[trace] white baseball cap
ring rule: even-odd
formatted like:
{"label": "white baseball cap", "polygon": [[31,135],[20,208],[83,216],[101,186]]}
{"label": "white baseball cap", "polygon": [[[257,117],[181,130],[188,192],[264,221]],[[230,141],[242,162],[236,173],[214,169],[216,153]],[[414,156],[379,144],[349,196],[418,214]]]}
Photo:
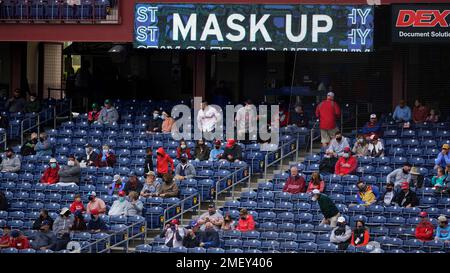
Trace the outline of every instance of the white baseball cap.
{"label": "white baseball cap", "polygon": [[345,218],[342,216],[340,216],[337,220],[338,223],[342,223],[346,222]]}
{"label": "white baseball cap", "polygon": [[57,160],[55,158],[51,158],[49,162],[52,163],[57,163]]}
{"label": "white baseball cap", "polygon": [[61,209],[60,215],[63,215],[69,211],[70,210],[66,207],[65,207]]}
{"label": "white baseball cap", "polygon": [[335,95],[333,92],[329,92],[328,91],[327,96],[332,97],[336,96]]}
{"label": "white baseball cap", "polygon": [[445,215],[441,215],[438,217],[438,221],[441,222],[446,222],[447,220],[446,216]]}
{"label": "white baseball cap", "polygon": [[314,189],[312,192],[313,196],[314,195],[320,194],[320,191],[318,189]]}
{"label": "white baseball cap", "polygon": [[377,118],[376,114],[371,114],[370,117],[370,119],[374,119]]}
{"label": "white baseball cap", "polygon": [[115,176],[114,174],[113,181],[114,182],[115,182],[119,180],[120,179],[121,179],[120,175],[116,174]]}
{"label": "white baseball cap", "polygon": [[96,196],[96,192],[94,191],[93,191],[89,193],[88,196]]}

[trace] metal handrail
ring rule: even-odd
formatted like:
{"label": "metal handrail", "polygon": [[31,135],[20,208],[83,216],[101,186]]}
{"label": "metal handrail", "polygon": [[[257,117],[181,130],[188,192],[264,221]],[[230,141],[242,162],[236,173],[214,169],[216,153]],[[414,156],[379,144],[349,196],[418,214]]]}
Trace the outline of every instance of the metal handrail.
{"label": "metal handrail", "polygon": [[[275,151],[267,152],[264,159],[264,179],[267,179],[267,172],[268,168],[277,163],[280,162],[280,165],[282,165],[283,159],[289,156],[294,153],[297,155],[299,146],[299,137],[295,139],[291,140],[278,147]],[[268,161],[269,155],[273,153],[274,154],[278,152],[280,152],[280,157],[270,163],[268,163]],[[284,148],[293,144],[295,142],[296,144],[296,149],[292,150],[284,155]]]}
{"label": "metal handrail", "polygon": [[319,138],[320,134],[316,137],[314,135],[315,130],[318,124],[319,124],[319,120],[316,120],[316,121],[310,131],[310,155],[314,154],[313,153],[313,144],[315,140]]}
{"label": "metal handrail", "polygon": [[[237,181],[235,176],[240,172],[245,170],[246,166],[236,170],[232,173],[220,179],[216,182],[215,191],[215,202],[217,203],[219,195],[226,191],[228,191],[231,187],[232,189],[232,196],[234,199],[234,188],[236,185],[241,183],[247,180],[250,182],[251,176],[251,168],[249,168],[249,174],[241,179]],[[231,186],[226,187],[220,191],[219,190],[220,182],[223,181],[227,181],[231,176],[232,182]]]}
{"label": "metal handrail", "polygon": [[[172,205],[164,209],[164,213],[163,216],[164,218],[163,227],[172,220],[177,218],[181,216],[181,222],[183,219],[183,215],[188,212],[193,210],[198,207],[200,207],[201,201],[201,193],[197,192],[186,197],[175,204]],[[199,198],[198,199],[198,203],[186,209],[184,208],[185,204],[185,202],[189,199],[193,198],[195,197]],[[178,206],[182,206],[181,207],[180,213],[179,213],[174,216],[170,218],[168,218],[168,214],[170,210],[175,208],[175,210]]]}

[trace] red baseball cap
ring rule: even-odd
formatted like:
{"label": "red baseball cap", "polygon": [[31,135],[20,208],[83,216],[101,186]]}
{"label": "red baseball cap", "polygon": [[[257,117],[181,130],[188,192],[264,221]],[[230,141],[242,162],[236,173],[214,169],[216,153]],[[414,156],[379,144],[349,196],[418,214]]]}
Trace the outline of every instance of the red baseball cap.
{"label": "red baseball cap", "polygon": [[427,212],[423,211],[421,212],[420,212],[419,216],[422,217],[427,217],[428,216]]}
{"label": "red baseball cap", "polygon": [[229,148],[230,148],[237,142],[233,139],[228,139],[227,142],[226,147]]}
{"label": "red baseball cap", "polygon": [[409,189],[409,183],[405,181],[406,182],[402,182],[401,187],[401,189]]}
{"label": "red baseball cap", "polygon": [[171,222],[172,224],[179,225],[179,223],[178,219],[173,219]]}
{"label": "red baseball cap", "polygon": [[344,150],[344,152],[350,152],[351,151],[350,147],[345,147]]}
{"label": "red baseball cap", "polygon": [[96,209],[92,209],[90,212],[91,215],[98,215],[99,213],[100,212]]}
{"label": "red baseball cap", "polygon": [[117,195],[122,197],[126,195],[127,194],[123,191],[119,191],[118,193],[119,194]]}

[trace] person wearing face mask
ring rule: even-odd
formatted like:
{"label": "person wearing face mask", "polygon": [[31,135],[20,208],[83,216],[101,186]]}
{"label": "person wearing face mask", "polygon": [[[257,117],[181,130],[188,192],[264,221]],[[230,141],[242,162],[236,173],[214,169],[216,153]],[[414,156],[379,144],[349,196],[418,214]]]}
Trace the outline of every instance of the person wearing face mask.
{"label": "person wearing face mask", "polygon": [[157,150],[157,161],[156,168],[158,176],[161,177],[165,174],[171,174],[174,170],[174,162],[172,158],[166,153],[163,147],[159,147]]}
{"label": "person wearing face mask", "polygon": [[370,120],[365,124],[361,131],[365,138],[369,138],[371,135],[375,135],[379,137],[381,137],[383,133],[382,127],[380,122],[378,122],[376,114],[371,114],[370,116]]}
{"label": "person wearing face mask", "polygon": [[219,247],[220,245],[220,237],[218,231],[216,230],[211,222],[207,222],[206,225],[205,230],[200,233],[200,247],[206,248],[206,249],[210,248]]}
{"label": "person wearing face mask", "polygon": [[144,165],[144,173],[147,173],[151,171],[154,171],[153,162],[153,152],[151,147],[147,147],[146,149],[146,153]]}
{"label": "person wearing face mask", "polygon": [[434,228],[433,224],[430,221],[428,217],[428,213],[424,211],[420,212],[419,217],[421,218],[415,229],[415,237],[419,240],[423,242],[429,241],[433,240]]}
{"label": "person wearing face mask", "polygon": [[124,191],[124,189],[126,184],[127,183],[123,182],[122,178],[119,174],[115,174],[113,178],[113,181],[109,187],[108,195],[113,196],[117,196],[119,192]]}
{"label": "person wearing face mask", "polygon": [[39,156],[51,156],[53,152],[52,146],[48,140],[48,135],[44,132],[43,132],[39,134],[39,138],[37,143],[35,147],[36,155]]}
{"label": "person wearing face mask", "polygon": [[334,151],[332,152],[338,156],[342,156],[346,147],[350,148],[349,142],[348,141],[346,137],[343,137],[342,133],[339,131],[337,132],[336,133],[335,137],[332,141],[331,139],[330,145],[328,148],[328,149]]}
{"label": "person wearing face mask", "polygon": [[216,210],[216,207],[214,203],[210,203],[208,207],[208,211],[204,213],[197,219],[197,223],[200,227],[201,231],[205,229],[205,224],[209,222],[211,222],[216,229],[220,229],[224,221],[224,218],[220,212]]}
{"label": "person wearing face mask", "polygon": [[106,212],[106,205],[104,201],[96,196],[96,192],[91,192],[89,193],[88,194],[88,201],[89,201],[86,207],[86,212],[89,213],[93,212],[94,210],[98,212],[96,213],[103,214]]}
{"label": "person wearing face mask", "polygon": [[326,224],[331,226],[332,227],[336,227],[338,217],[340,217],[340,213],[333,201],[326,195],[320,192],[320,191],[316,189],[312,191],[311,195],[311,199],[313,202],[317,201],[324,218],[323,219],[320,224]]}
{"label": "person wearing face mask", "polygon": [[448,221],[446,216],[444,215],[440,215],[438,218],[438,226],[436,230],[436,233],[435,240],[443,241],[448,244],[449,242],[450,244],[450,226],[448,225]]}
{"label": "person wearing face mask", "polygon": [[163,121],[162,122],[161,127],[161,131],[164,133],[171,133],[173,127],[175,123],[175,120],[171,117],[169,113],[165,111],[163,111],[161,117]]}
{"label": "person wearing face mask", "polygon": [[49,223],[49,229],[52,230],[54,220],[52,218],[47,210],[43,209],[42,209],[38,217],[33,223],[32,229],[35,230],[39,230],[41,227],[43,222],[46,221]]}
{"label": "person wearing face mask", "polygon": [[83,157],[83,161],[85,162],[86,166],[95,166],[95,163],[98,157],[98,154],[92,146],[92,145],[88,143],[88,144],[85,145],[85,151],[86,155],[87,156]]}
{"label": "person wearing face mask", "polygon": [[179,145],[176,150],[177,154],[176,158],[179,159],[181,159],[181,157],[187,157],[188,159],[192,159],[192,157],[191,153],[190,148],[187,147],[187,145],[186,141],[182,140],[181,140]]}
{"label": "person wearing face mask", "polygon": [[394,201],[395,201],[397,197],[397,193],[398,192],[394,191],[394,183],[392,182],[388,182],[386,185],[384,192],[381,195],[379,200],[381,205],[388,206],[395,205]]}
{"label": "person wearing face mask", "polygon": [[163,180],[164,182],[159,189],[159,190],[156,196],[165,198],[176,197],[177,197],[179,193],[179,189],[177,184],[173,179],[172,175],[167,173],[163,175]]}
{"label": "person wearing face mask", "polygon": [[363,181],[361,180],[357,182],[357,187],[359,191],[357,195],[357,200],[358,204],[366,206],[369,206],[376,203],[376,202],[379,197],[379,190],[377,186],[368,185]]}
{"label": "person wearing face mask", "polygon": [[195,160],[200,161],[205,161],[209,159],[210,154],[210,150],[209,148],[206,144],[204,140],[205,139],[200,139],[199,141],[198,139],[196,146],[195,145],[194,156]]}
{"label": "person wearing face mask", "polygon": [[306,114],[303,109],[303,106],[301,105],[296,105],[290,121],[290,124],[293,124],[297,126],[298,127],[307,127],[308,125],[308,120],[309,120]]}
{"label": "person wearing face mask", "polygon": [[357,140],[354,145],[352,149],[352,153],[357,157],[364,157],[369,155],[368,149],[369,145],[366,141],[364,137],[362,135],[358,135],[357,138]]}
{"label": "person wearing face mask", "polygon": [[184,238],[183,239],[183,246],[187,248],[192,248],[199,247],[200,245],[200,236],[197,235],[198,231],[195,231],[199,229],[197,228],[196,227],[196,223],[197,222],[193,221],[190,226],[187,227],[186,234]]}
{"label": "person wearing face mask", "polygon": [[80,181],[81,173],[81,168],[79,163],[76,159],[74,155],[70,155],[68,158],[67,165],[62,166],[58,173],[59,175],[59,181],[58,185],[63,186],[77,185]]}
{"label": "person wearing face mask", "polygon": [[335,174],[338,175],[342,176],[349,175],[354,173],[357,167],[358,161],[357,163],[357,158],[352,155],[349,147],[345,147],[342,155],[338,160],[335,166]]}
{"label": "person wearing face mask", "polygon": [[335,169],[335,166],[338,160],[337,155],[331,149],[327,149],[321,161],[320,160],[319,169],[320,173],[325,174],[330,174],[334,173]]}
{"label": "person wearing face mask", "polygon": [[177,219],[173,219],[170,223],[166,224],[166,225],[160,235],[161,238],[165,238],[165,245],[169,247],[179,247],[183,245],[183,239],[185,235],[185,231],[186,232],[184,227],[180,226],[179,222]]}
{"label": "person wearing face mask", "polygon": [[109,216],[115,216],[126,215],[127,209],[129,206],[129,202],[130,201],[126,200],[126,195],[124,191],[120,191],[118,194],[118,199],[114,201],[108,213]]}
{"label": "person wearing face mask", "polygon": [[283,188],[283,192],[287,192],[293,194],[303,193],[306,192],[306,182],[303,176],[298,174],[298,168],[294,166],[290,168],[290,175],[286,181],[286,182]]}
{"label": "person wearing face mask", "polygon": [[356,226],[352,233],[351,240],[351,245],[357,247],[361,247],[365,246],[369,243],[370,237],[369,231],[367,227],[365,225],[364,221],[360,220],[356,221]]}
{"label": "person wearing face mask", "polygon": [[255,230],[255,222],[252,215],[248,213],[247,209],[245,208],[244,208],[240,210],[239,220],[235,228],[237,230],[242,232],[246,232]]}
{"label": "person wearing face mask", "polygon": [[394,120],[398,123],[406,123],[410,121],[411,121],[411,110],[406,104],[405,100],[402,99],[396,107],[392,116]]}
{"label": "person wearing face mask", "polygon": [[27,101],[25,105],[24,110],[27,113],[39,113],[41,110],[42,109],[40,101],[37,99],[37,95],[34,93],[30,93],[29,96],[29,101]]}
{"label": "person wearing face mask", "polygon": [[102,150],[98,155],[96,160],[95,165],[97,168],[110,167],[114,167],[114,166],[116,163],[116,157],[112,150],[111,151],[108,145],[103,145]]}
{"label": "person wearing face mask", "polygon": [[230,231],[235,229],[235,223],[232,219],[229,213],[227,213],[224,218],[223,223],[221,227],[221,230],[226,231]]}
{"label": "person wearing face mask", "polygon": [[45,169],[45,170],[42,176],[41,177],[40,182],[46,184],[54,184],[59,182],[59,174],[60,167],[55,158],[51,158],[49,162],[49,167]]}
{"label": "person wearing face mask", "polygon": [[416,207],[419,203],[419,199],[418,199],[416,194],[414,191],[410,190],[409,182],[404,181],[401,185],[401,191],[397,194],[396,199],[394,202],[398,204],[399,206],[408,208],[412,207]]}
{"label": "person wearing face mask", "polygon": [[93,103],[91,108],[92,110],[88,112],[88,123],[91,124],[95,122],[99,119],[100,113],[99,108],[97,104],[98,103]]}
{"label": "person wearing face mask", "polygon": [[242,149],[240,145],[236,143],[236,140],[232,139],[228,139],[224,151],[222,155],[222,159],[225,160],[227,160],[229,162],[237,162],[241,160],[242,160]]}
{"label": "person wearing face mask", "polygon": [[70,240],[70,231],[72,227],[74,222],[74,218],[69,209],[65,207],[61,209],[60,213],[56,219],[55,220],[53,226],[53,230],[57,237],[57,240],[55,250],[58,251],[66,248],[67,244]]}
{"label": "person wearing face mask", "polygon": [[152,171],[148,171],[150,172],[146,173],[146,178],[145,183],[140,193],[140,196],[147,198],[155,196],[159,190],[159,189],[161,186],[160,182],[156,180],[156,176],[154,172]]}
{"label": "person wearing face mask", "polygon": [[50,222],[46,220],[44,220],[41,225],[38,233],[30,238],[31,239],[32,239],[31,243],[31,247],[35,250],[45,250],[49,249],[51,250],[55,250],[57,243],[57,238],[54,232],[50,230]]}
{"label": "person wearing face mask", "polygon": [[26,156],[32,155],[36,155],[35,147],[38,142],[38,134],[33,132],[31,135],[29,140],[25,142],[23,146],[21,148],[20,153],[23,157]]}
{"label": "person wearing face mask", "polygon": [[368,147],[368,151],[369,155],[370,156],[374,158],[383,157],[384,155],[384,146],[382,142],[377,135],[372,135],[370,138],[370,143]]}
{"label": "person wearing face mask", "polygon": [[390,182],[390,181],[394,182],[394,185],[396,189],[400,187],[403,182],[405,181],[409,183],[411,182],[411,176],[410,172],[412,167],[410,163],[405,163],[403,167],[394,170],[390,173],[388,174],[386,178],[386,182]]}
{"label": "person wearing face mask", "polygon": [[24,112],[26,101],[22,96],[21,91],[20,89],[15,89],[13,93],[13,97],[9,98],[6,102],[5,105],[6,110],[11,113]]}
{"label": "person wearing face mask", "polygon": [[125,184],[124,189],[123,189],[127,195],[132,191],[139,192],[142,190],[143,186],[143,185],[138,179],[135,173],[133,172],[132,171],[129,175],[128,180]]}
{"label": "person wearing face mask", "polygon": [[218,161],[222,156],[224,152],[224,151],[221,147],[221,142],[220,140],[216,140],[214,143],[214,147],[210,152],[209,157],[209,161]]}
{"label": "person wearing face mask", "polygon": [[14,150],[13,152],[12,148],[8,148],[5,153],[5,156],[2,161],[0,165],[0,170],[1,172],[5,172],[16,173],[20,171],[21,166],[21,162],[19,157],[15,155]]}
{"label": "person wearing face mask", "polygon": [[342,216],[340,216],[337,220],[337,226],[331,231],[330,238],[330,242],[335,244],[337,245],[339,250],[345,250],[347,249],[351,239],[352,231],[350,227],[346,224],[346,219]]}
{"label": "person wearing face mask", "polygon": [[152,134],[156,133],[161,132],[162,128],[162,120],[159,111],[155,109],[152,114],[152,118],[146,123],[146,131],[148,134]]}
{"label": "person wearing face mask", "polygon": [[181,157],[180,159],[180,163],[176,166],[175,171],[175,175],[174,179],[177,181],[185,180],[186,179],[190,179],[195,177],[196,173],[195,167],[190,163],[188,161],[186,157]]}
{"label": "person wearing face mask", "polygon": [[102,124],[112,124],[117,122],[119,118],[119,115],[115,107],[113,107],[111,102],[108,98],[104,103],[104,106],[100,112],[97,122],[97,123]]}

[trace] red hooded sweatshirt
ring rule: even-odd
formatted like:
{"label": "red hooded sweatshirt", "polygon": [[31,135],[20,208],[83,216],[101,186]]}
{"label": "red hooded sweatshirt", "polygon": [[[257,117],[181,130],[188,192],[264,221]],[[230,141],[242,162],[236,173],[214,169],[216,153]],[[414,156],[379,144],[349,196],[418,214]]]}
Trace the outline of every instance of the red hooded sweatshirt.
{"label": "red hooded sweatshirt", "polygon": [[[335,166],[335,174],[339,175],[343,174],[344,175],[353,174],[357,167],[357,160],[355,156],[351,156],[347,159],[341,156],[338,160]],[[350,164],[350,167],[345,167],[344,164]]]}
{"label": "red hooded sweatshirt", "polygon": [[240,218],[236,227],[236,230],[238,230],[242,232],[253,231],[255,228],[255,222],[252,215],[248,214],[245,220],[241,219]]}
{"label": "red hooded sweatshirt", "polygon": [[422,241],[429,241],[433,240],[433,237],[434,227],[432,223],[428,221],[424,222],[420,222],[416,227],[415,234],[416,238]]}
{"label": "red hooded sweatshirt", "polygon": [[327,130],[331,130],[336,128],[336,118],[340,117],[341,111],[339,105],[333,100],[324,100],[317,106],[316,111],[316,117],[320,119],[320,129]]}
{"label": "red hooded sweatshirt", "polygon": [[40,180],[42,184],[43,183],[54,184],[58,182],[59,182],[59,175],[58,173],[60,169],[60,166],[57,164],[56,168],[53,168],[49,167],[46,169],[45,170]]}
{"label": "red hooded sweatshirt", "polygon": [[167,154],[166,153],[163,147],[161,147],[157,149],[157,162],[156,167],[158,175],[159,174],[165,174],[169,172],[169,163],[171,166],[170,172],[174,170],[174,162],[172,158]]}
{"label": "red hooded sweatshirt", "polygon": [[19,250],[24,249],[28,249],[30,248],[30,244],[28,238],[24,236],[22,236],[18,238],[13,238],[10,240],[9,247],[19,249]]}

